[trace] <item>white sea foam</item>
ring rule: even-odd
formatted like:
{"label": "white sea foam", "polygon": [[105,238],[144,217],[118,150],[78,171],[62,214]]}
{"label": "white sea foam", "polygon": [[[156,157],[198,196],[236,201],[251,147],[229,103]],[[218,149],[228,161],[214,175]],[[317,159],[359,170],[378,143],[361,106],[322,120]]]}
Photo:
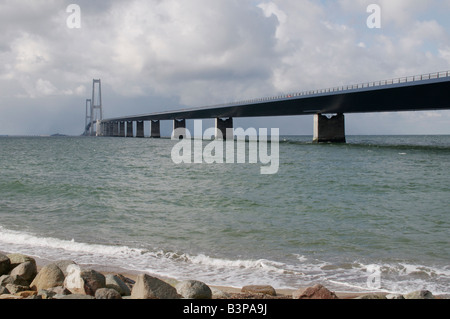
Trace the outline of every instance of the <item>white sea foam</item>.
{"label": "white sea foam", "polygon": [[[295,255],[296,262],[287,263],[264,259],[238,259],[213,257],[202,254],[193,255],[185,253],[166,251],[160,249],[148,250],[129,247],[100,244],[85,243],[48,237],[43,237],[19,231],[10,230],[0,226],[0,251],[24,253],[29,255],[48,260],[71,259],[80,264],[94,264],[100,266],[115,267],[135,271],[144,271],[156,275],[186,279],[197,279],[213,284],[240,287],[247,284],[269,284],[281,288],[296,288],[318,282],[328,285],[332,289],[351,292],[373,290],[368,288],[366,284],[368,275],[367,270],[370,265],[355,262],[351,264],[333,265],[324,261],[314,260],[303,255]],[[436,294],[448,293],[448,283],[450,279],[450,268],[441,268],[404,263],[380,264],[382,286],[378,290],[383,291],[403,293],[419,289],[427,289]]]}

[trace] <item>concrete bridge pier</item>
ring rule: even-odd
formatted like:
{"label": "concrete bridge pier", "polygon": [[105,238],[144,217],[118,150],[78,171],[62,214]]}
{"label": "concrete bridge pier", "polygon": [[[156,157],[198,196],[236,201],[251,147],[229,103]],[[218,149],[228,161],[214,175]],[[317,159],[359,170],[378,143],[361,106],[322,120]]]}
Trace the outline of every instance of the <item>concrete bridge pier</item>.
{"label": "concrete bridge pier", "polygon": [[136,137],[138,138],[142,138],[146,137],[144,135],[144,121],[137,121],[136,124],[137,122]]}
{"label": "concrete bridge pier", "polygon": [[186,120],[184,119],[180,119],[182,120],[175,119],[173,123],[173,129],[172,138],[177,139],[182,139],[186,137]]}
{"label": "concrete bridge pier", "polygon": [[126,137],[134,137],[133,128],[133,122],[131,121],[127,121],[127,128]]}
{"label": "concrete bridge pier", "polygon": [[327,142],[335,143],[346,143],[345,130],[345,119],[344,114],[338,114],[329,118],[327,116],[320,114],[316,114],[314,117],[314,132],[313,143],[329,143]]}
{"label": "concrete bridge pier", "polygon": [[225,140],[230,139],[228,140],[234,139],[233,128],[233,118],[229,117],[231,118],[226,118],[224,119],[220,118],[216,118],[216,133],[215,135],[216,139],[221,139]]}
{"label": "concrete bridge pier", "polygon": [[151,123],[151,138],[159,138],[161,137],[160,130],[160,121],[158,120],[152,120]]}
{"label": "concrete bridge pier", "polygon": [[119,127],[119,135],[120,137],[124,137],[126,136],[125,127],[125,122],[120,122]]}
{"label": "concrete bridge pier", "polygon": [[118,122],[114,122],[113,125],[113,137],[118,137],[119,135],[119,124]]}

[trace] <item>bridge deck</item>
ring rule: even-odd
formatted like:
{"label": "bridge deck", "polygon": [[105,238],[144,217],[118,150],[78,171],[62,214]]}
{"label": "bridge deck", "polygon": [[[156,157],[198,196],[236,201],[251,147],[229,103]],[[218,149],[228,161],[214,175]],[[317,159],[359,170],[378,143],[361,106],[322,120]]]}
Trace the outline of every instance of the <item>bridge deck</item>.
{"label": "bridge deck", "polygon": [[101,122],[164,120],[245,117],[287,116],[294,115],[347,113],[393,112],[402,111],[437,110],[450,109],[450,71],[436,73],[360,84],[320,90],[289,94],[280,96],[256,99],[197,108],[175,110],[171,111],[106,119]]}

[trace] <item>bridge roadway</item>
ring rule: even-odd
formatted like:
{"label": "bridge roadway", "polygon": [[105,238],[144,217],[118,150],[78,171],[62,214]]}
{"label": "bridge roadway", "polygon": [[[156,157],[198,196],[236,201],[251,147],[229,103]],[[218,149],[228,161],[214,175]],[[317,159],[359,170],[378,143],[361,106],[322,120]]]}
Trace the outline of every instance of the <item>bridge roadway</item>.
{"label": "bridge roadway", "polygon": [[[185,128],[185,119],[216,119],[216,125],[223,133],[226,128],[232,128],[232,119],[240,117],[266,117],[281,116],[314,115],[314,142],[345,142],[345,134],[344,113],[362,113],[436,110],[450,109],[450,71],[422,75],[337,87],[327,89],[288,94],[279,96],[262,98],[211,106],[170,111],[139,115],[118,117],[104,120],[100,123],[100,135],[107,136],[132,136],[125,132],[125,126],[130,131],[130,123],[136,122],[137,130],[136,137],[143,137],[143,122],[152,121],[152,137],[159,137],[159,120],[174,120],[174,128]],[[337,114],[333,117],[327,117],[323,114]]]}

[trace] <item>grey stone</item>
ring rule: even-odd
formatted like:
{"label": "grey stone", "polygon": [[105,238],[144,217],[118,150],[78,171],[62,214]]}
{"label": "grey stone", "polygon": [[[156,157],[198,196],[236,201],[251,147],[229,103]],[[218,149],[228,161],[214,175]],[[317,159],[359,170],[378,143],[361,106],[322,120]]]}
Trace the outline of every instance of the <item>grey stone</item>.
{"label": "grey stone", "polygon": [[150,276],[146,274],[138,275],[137,280],[132,290],[131,295],[132,299],[179,299],[180,297],[177,292],[175,288],[163,281],[157,278]]}
{"label": "grey stone", "polygon": [[62,286],[65,278],[63,273],[60,268],[53,264],[48,265],[43,267],[39,272],[30,285],[31,288],[38,291],[42,289],[53,288],[53,287]]}
{"label": "grey stone", "polygon": [[9,291],[10,294],[15,294],[19,292],[25,291],[29,291],[30,289],[30,287],[29,286],[25,286],[13,284],[8,284],[4,287]]}
{"label": "grey stone", "polygon": [[70,260],[59,260],[53,263],[54,264],[60,268],[66,277],[68,275],[67,271],[67,267],[70,265],[77,264],[74,261]]}
{"label": "grey stone", "polygon": [[110,288],[99,288],[101,289],[97,289],[95,293],[95,299],[122,299],[121,295],[120,294],[117,290]]}
{"label": "grey stone", "polygon": [[272,286],[268,285],[250,285],[242,287],[241,292],[248,293],[252,293],[263,294],[272,296],[276,296],[276,291]]}
{"label": "grey stone", "polygon": [[435,298],[431,292],[427,290],[419,290],[407,294],[405,295],[404,296],[405,299],[435,299]]}
{"label": "grey stone", "polygon": [[10,275],[16,275],[20,276],[29,282],[31,282],[36,276],[38,272],[37,269],[36,263],[32,261],[28,261],[21,263],[14,268],[11,272]]}
{"label": "grey stone", "polygon": [[4,275],[0,277],[0,285],[2,286],[6,286],[7,284],[11,284],[24,286],[28,286],[29,284],[29,282],[20,276],[16,275]]}
{"label": "grey stone", "polygon": [[58,297],[54,299],[96,299],[92,296],[83,294],[71,294],[69,295],[55,295],[55,297]]}
{"label": "grey stone", "polygon": [[87,270],[82,270],[79,266],[74,264],[67,267],[68,276],[64,279],[64,287],[68,289],[73,294],[83,294],[95,296],[96,289],[105,288],[106,282],[104,275],[94,270],[89,269]]}
{"label": "grey stone", "polygon": [[119,277],[117,275],[109,274],[105,276],[105,287],[108,288],[114,289],[118,292],[119,292],[121,296],[130,296],[131,294],[131,290],[127,284]]}
{"label": "grey stone", "polygon": [[212,299],[212,292],[210,288],[204,283],[199,281],[193,280],[186,280],[188,281],[183,281],[177,284],[175,288],[176,288],[178,294],[180,294],[183,298],[190,299]]}
{"label": "grey stone", "polygon": [[2,254],[0,254],[0,276],[3,275],[8,274],[10,270],[11,265],[11,261],[10,260],[6,255]]}
{"label": "grey stone", "polygon": [[22,263],[27,262],[31,262],[35,264],[36,266],[36,262],[34,258],[26,255],[17,253],[12,253],[14,254],[9,254],[7,255],[11,262],[11,269],[15,268],[17,266]]}
{"label": "grey stone", "polygon": [[368,294],[357,297],[356,299],[387,299],[385,295],[383,294],[373,293],[375,294]]}

